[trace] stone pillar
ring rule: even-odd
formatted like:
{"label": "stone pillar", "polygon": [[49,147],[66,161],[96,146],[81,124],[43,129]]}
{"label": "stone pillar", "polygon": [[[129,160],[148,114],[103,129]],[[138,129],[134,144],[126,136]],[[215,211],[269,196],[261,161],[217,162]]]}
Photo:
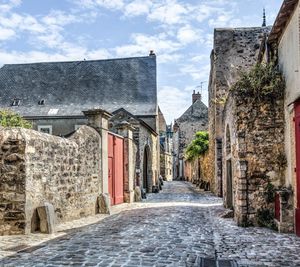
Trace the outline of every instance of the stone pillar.
{"label": "stone pillar", "polygon": [[134,165],[136,155],[134,155],[134,151],[133,134],[134,127],[129,123],[125,121],[117,125],[116,124],[117,133],[122,136],[124,137],[124,202],[130,203],[134,202],[134,185],[135,167],[135,163]]}
{"label": "stone pillar", "polygon": [[108,133],[108,121],[109,119],[112,115],[106,111],[101,109],[91,109],[93,110],[83,111],[84,115],[87,117],[88,121],[88,126],[89,126],[97,130],[101,137],[101,153],[102,151],[101,160],[101,171],[100,169],[102,181],[101,183],[102,185],[99,193],[105,194],[109,194],[108,187]]}

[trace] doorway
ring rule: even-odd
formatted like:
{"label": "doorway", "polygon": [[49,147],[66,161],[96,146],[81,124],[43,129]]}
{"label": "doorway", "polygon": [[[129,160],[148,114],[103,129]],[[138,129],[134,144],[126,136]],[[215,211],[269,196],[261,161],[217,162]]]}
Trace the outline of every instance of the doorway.
{"label": "doorway", "polygon": [[233,209],[234,205],[233,204],[233,189],[232,172],[232,161],[230,158],[228,161],[227,159],[226,165],[227,175],[226,173],[227,178],[226,182],[227,186],[227,208],[232,209]]}
{"label": "doorway", "polygon": [[149,193],[150,189],[149,176],[149,168],[150,166],[149,161],[150,157],[149,148],[147,145],[144,150],[143,161],[143,187],[146,191],[146,193]]}

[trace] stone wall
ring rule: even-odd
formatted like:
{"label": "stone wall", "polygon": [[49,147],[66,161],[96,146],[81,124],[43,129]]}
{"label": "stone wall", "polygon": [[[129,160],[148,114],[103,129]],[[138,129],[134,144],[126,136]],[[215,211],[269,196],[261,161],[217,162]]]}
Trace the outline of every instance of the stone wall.
{"label": "stone wall", "polygon": [[209,153],[207,151],[204,155],[198,156],[200,157],[191,161],[186,161],[185,164],[185,175],[188,179],[187,180],[197,185],[197,187],[206,191],[210,191],[211,189],[211,183],[210,185],[211,178],[210,178],[212,174],[211,171],[211,161],[209,157]]}
{"label": "stone wall", "polygon": [[0,194],[0,235],[7,234],[22,234],[31,232],[31,221],[37,207],[42,206],[46,203],[53,204],[55,211],[55,216],[58,222],[67,221],[89,215],[95,214],[96,210],[97,197],[101,191],[101,179],[100,174],[101,158],[100,135],[93,129],[84,125],[68,139],[40,133],[36,131],[18,128],[6,129],[1,129],[0,134],[0,167],[1,171]]}
{"label": "stone wall", "polygon": [[214,160],[210,172],[214,172],[213,178],[210,182],[212,186],[212,191],[221,196],[223,191],[222,178],[222,153],[223,123],[222,118],[224,103],[226,100],[229,89],[237,80],[240,72],[248,70],[256,63],[260,49],[261,41],[264,37],[265,33],[269,32],[271,28],[265,27],[259,27],[255,28],[225,28],[215,29],[214,36],[214,48],[211,55],[211,67],[209,87],[209,112],[210,158]]}
{"label": "stone wall", "polygon": [[230,92],[224,109],[223,126],[224,133],[222,142],[223,144],[223,189],[225,206],[229,208],[233,207],[235,215],[235,219],[239,225],[257,225],[262,223],[263,217],[268,214],[274,217],[274,205],[275,201],[274,196],[275,190],[283,186],[285,165],[284,140],[284,109],[283,100],[270,99],[258,101],[251,98],[243,98],[235,96]]}
{"label": "stone wall", "polygon": [[185,174],[185,161],[184,156],[185,150],[192,140],[194,139],[196,132],[201,131],[208,131],[208,109],[206,105],[201,101],[199,93],[199,99],[192,103],[192,105],[186,110],[182,116],[175,120],[174,128],[173,143],[173,150],[175,155],[174,164],[174,178],[181,179],[186,179]]}

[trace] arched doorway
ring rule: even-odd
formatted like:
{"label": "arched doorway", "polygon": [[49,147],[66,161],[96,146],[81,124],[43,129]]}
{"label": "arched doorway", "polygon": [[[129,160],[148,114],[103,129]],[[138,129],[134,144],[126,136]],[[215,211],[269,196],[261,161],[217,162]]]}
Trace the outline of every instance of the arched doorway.
{"label": "arched doorway", "polygon": [[225,142],[226,150],[226,191],[227,195],[226,204],[227,208],[233,209],[234,205],[233,183],[232,167],[232,163],[231,144],[231,139],[229,126],[227,124],[226,131],[226,144]]}
{"label": "arched doorway", "polygon": [[148,193],[150,192],[151,184],[150,180],[151,176],[150,162],[150,151],[149,146],[146,146],[144,150],[143,161],[143,187],[146,191]]}

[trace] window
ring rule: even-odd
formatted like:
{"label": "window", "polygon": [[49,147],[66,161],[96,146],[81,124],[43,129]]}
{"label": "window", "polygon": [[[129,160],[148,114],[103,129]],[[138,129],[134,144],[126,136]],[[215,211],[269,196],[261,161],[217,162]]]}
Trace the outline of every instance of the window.
{"label": "window", "polygon": [[39,125],[38,127],[38,131],[43,133],[52,134],[52,126],[50,125]]}
{"label": "window", "polygon": [[48,115],[57,115],[57,114],[59,110],[60,109],[51,109],[48,111]]}
{"label": "window", "polygon": [[20,104],[20,99],[14,99],[12,103],[11,102],[11,106],[19,106]]}

